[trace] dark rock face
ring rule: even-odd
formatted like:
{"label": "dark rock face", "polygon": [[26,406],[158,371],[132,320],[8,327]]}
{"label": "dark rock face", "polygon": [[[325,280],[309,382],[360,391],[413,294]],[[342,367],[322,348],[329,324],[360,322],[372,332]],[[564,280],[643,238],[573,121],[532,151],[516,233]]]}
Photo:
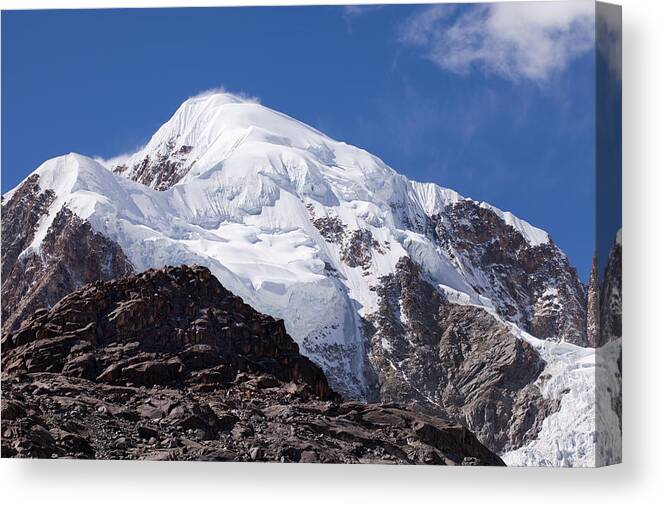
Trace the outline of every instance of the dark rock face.
{"label": "dark rock face", "polygon": [[381,245],[373,236],[370,230],[366,229],[359,229],[352,232],[350,236],[345,242],[342,247],[341,254],[342,261],[349,267],[359,267],[368,272],[371,265],[373,251],[383,253],[383,249]]}
{"label": "dark rock face", "polygon": [[6,279],[16,267],[19,255],[29,246],[33,239],[35,231],[40,221],[48,212],[49,207],[55,198],[55,194],[51,190],[41,191],[39,184],[39,176],[35,174],[27,178],[7,202],[2,202],[2,279]]}
{"label": "dark rock face", "polygon": [[611,248],[605,269],[601,291],[600,324],[601,328],[600,337],[600,345],[603,345],[613,340],[622,336],[622,244],[616,241]]}
{"label": "dark rock face", "polygon": [[[389,245],[383,245],[375,239],[371,231],[367,229],[358,229],[351,231],[347,230],[347,226],[337,216],[328,216],[316,217],[312,206],[308,205],[307,207],[312,225],[317,229],[322,237],[329,243],[339,245],[341,262],[352,268],[361,268],[364,274],[369,274],[374,252],[383,254]],[[331,274],[335,277],[336,271],[332,267]]]}
{"label": "dark rock face", "polygon": [[157,152],[157,156],[153,159],[148,155],[143,159],[130,167],[123,165],[116,166],[112,171],[121,174],[133,180],[160,191],[167,190],[181,180],[188,172],[192,164],[187,164],[188,160],[188,156],[192,150],[192,147],[187,145],[177,145],[176,139],[171,139]]}
{"label": "dark rock face", "polygon": [[587,308],[587,337],[588,345],[592,347],[598,346],[600,341],[600,288],[597,257],[594,255],[593,260],[592,267],[588,285]]}
{"label": "dark rock face", "polygon": [[431,233],[457,265],[469,265],[478,271],[473,287],[478,293],[490,298],[503,318],[516,323],[536,337],[568,342],[583,346],[589,345],[586,333],[586,297],[585,288],[579,280],[575,269],[569,265],[567,259],[552,241],[532,247],[519,232],[509,225],[493,211],[470,200],[463,200],[447,207],[441,214],[430,217]]}
{"label": "dark rock face", "polygon": [[111,384],[178,386],[221,383],[234,378],[239,371],[264,371],[284,381],[302,380],[321,398],[336,398],[319,367],[298,353],[298,346],[286,333],[283,322],[258,313],[224,288],[205,267],[182,267],[147,271],[137,276],[106,282],[95,282],[63,298],[49,311],[40,311],[25,321],[21,327],[3,338],[3,369],[9,373],[49,371]]}
{"label": "dark rock face", "polygon": [[312,219],[312,223],[316,227],[327,242],[332,243],[339,244],[343,242],[345,234],[345,226],[338,217],[321,217]]}
{"label": "dark rock face", "polygon": [[376,290],[379,297],[379,311],[367,318],[366,334],[370,337],[370,359],[378,377],[377,396],[379,400],[412,403],[419,410],[448,417],[468,427],[490,449],[499,452],[519,447],[536,436],[545,417],[557,409],[557,403],[543,398],[535,382],[546,364],[529,344],[517,338],[485,311],[476,307],[452,304],[429,283],[424,280],[417,265],[405,257],[398,262],[396,273],[382,278]]}
{"label": "dark rock face", "polygon": [[38,184],[38,175],[28,178],[2,207],[2,327],[4,331],[14,329],[38,308],[51,307],[65,295],[87,283],[98,280],[106,280],[134,272],[132,266],[116,243],[93,230],[89,223],[81,219],[64,206],[57,214],[42,241],[38,251],[26,250],[32,241],[40,220],[44,219],[55,196],[51,190],[41,191]]}
{"label": "dark rock face", "polygon": [[488,450],[467,429],[432,416],[417,414],[400,406],[344,403],[329,386],[320,368],[298,353],[298,347],[286,333],[282,321],[260,314],[223,288],[205,267],[183,267],[148,271],[143,274],[109,282],[97,282],[68,295],[49,311],[38,311],[17,330],[4,335],[2,346],[3,386],[2,419],[2,456],[8,457],[211,460],[356,463],[401,463],[503,465],[502,461]]}
{"label": "dark rock face", "polygon": [[361,268],[364,274],[369,274],[374,252],[383,254],[389,246],[387,243],[383,245],[375,239],[371,231],[366,229],[347,230],[347,226],[337,216],[328,216],[316,217],[312,206],[307,206],[312,225],[317,229],[322,237],[329,243],[339,245],[341,262],[352,268]]}

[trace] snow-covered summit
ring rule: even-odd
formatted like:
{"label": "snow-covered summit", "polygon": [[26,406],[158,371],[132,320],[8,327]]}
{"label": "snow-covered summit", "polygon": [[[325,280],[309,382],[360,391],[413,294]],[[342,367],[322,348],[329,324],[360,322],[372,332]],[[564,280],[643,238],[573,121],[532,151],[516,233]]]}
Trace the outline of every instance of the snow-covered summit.
{"label": "snow-covered summit", "polygon": [[[157,131],[146,146],[111,170],[159,190],[190,184],[200,189],[212,186],[215,193],[219,189],[232,189],[227,199],[218,196],[222,202],[218,208],[230,212],[258,213],[263,205],[271,206],[282,188],[290,190],[300,198],[310,198],[325,205],[334,204],[340,201],[366,201],[381,207],[389,206],[395,201],[410,208],[411,204],[429,216],[439,213],[448,205],[464,198],[458,193],[431,183],[416,183],[398,174],[377,157],[357,147],[334,140],[310,126],[251,100],[223,92],[204,94],[186,100],[166,123]],[[548,234],[513,215],[481,202],[518,231],[533,245],[548,242]],[[226,200],[235,201],[230,206]]]}

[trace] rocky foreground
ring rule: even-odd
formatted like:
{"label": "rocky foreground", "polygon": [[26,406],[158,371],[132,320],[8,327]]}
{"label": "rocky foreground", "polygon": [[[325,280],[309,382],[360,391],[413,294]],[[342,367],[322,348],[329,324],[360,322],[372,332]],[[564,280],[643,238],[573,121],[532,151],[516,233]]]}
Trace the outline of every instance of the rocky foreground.
{"label": "rocky foreground", "polygon": [[366,404],[344,401],[332,390],[320,368],[299,353],[298,346],[287,334],[282,321],[260,314],[228,291],[204,267],[183,267],[154,270],[114,281],[93,283],[63,298],[50,311],[38,310],[15,331],[6,334],[2,341],[3,392],[2,407],[2,457],[6,457],[249,461],[502,465],[503,461],[481,444],[473,434],[461,426],[393,404]]}

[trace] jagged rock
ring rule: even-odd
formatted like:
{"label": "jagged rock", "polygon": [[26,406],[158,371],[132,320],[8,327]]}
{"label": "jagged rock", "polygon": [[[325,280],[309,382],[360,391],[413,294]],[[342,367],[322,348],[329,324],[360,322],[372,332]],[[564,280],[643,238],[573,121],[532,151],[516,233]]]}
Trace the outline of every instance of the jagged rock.
{"label": "jagged rock", "polygon": [[8,201],[2,203],[2,277],[5,281],[15,268],[19,256],[30,244],[34,238],[35,231],[40,221],[48,212],[49,207],[55,198],[53,190],[46,190],[42,192],[39,186],[39,176],[35,174],[28,177],[16,190]]}
{"label": "jagged rock", "polygon": [[618,237],[612,247],[605,267],[600,299],[601,303],[600,312],[600,345],[603,345],[613,340],[622,336],[622,246],[619,238],[621,233],[618,233]]}
{"label": "jagged rock", "polygon": [[[458,266],[468,264],[480,272],[480,276],[472,277],[473,288],[480,294],[490,298],[503,318],[516,323],[536,337],[573,343],[583,346],[588,344],[586,333],[586,297],[585,288],[579,279],[575,269],[569,265],[567,258],[551,240],[538,245],[531,245],[520,232],[508,224],[494,211],[466,198],[446,207],[441,214],[430,217],[430,233]],[[457,257],[462,258],[464,262],[458,262]]]}
{"label": "jagged rock", "polygon": [[340,244],[344,241],[346,227],[338,217],[320,217],[312,220],[313,225],[317,228],[325,240],[330,243]]}
{"label": "jagged rock", "polygon": [[[185,460],[413,464],[474,465],[503,465],[502,461],[487,449],[467,429],[438,418],[413,412],[401,406],[323,401],[313,396],[301,398],[286,391],[282,383],[275,388],[255,390],[243,381],[211,392],[195,389],[118,387],[60,374],[32,373],[10,382],[4,378],[2,457],[10,457]],[[112,410],[98,411],[101,406],[119,407],[133,417],[120,416]],[[142,410],[145,405],[154,406],[155,412]],[[233,425],[222,424],[223,419],[232,421]]]}
{"label": "jagged rock", "polygon": [[133,273],[133,268],[118,245],[92,229],[89,223],[81,219],[64,206],[56,215],[37,251],[29,248],[40,221],[44,219],[55,194],[49,190],[41,192],[38,183],[38,174],[27,179],[2,208],[2,329],[6,331],[17,328],[22,320],[44,307],[49,308],[67,294],[87,283],[98,280],[105,280]]}
{"label": "jagged rock", "polygon": [[381,245],[373,236],[371,231],[367,229],[359,229],[353,231],[349,237],[342,246],[341,253],[341,259],[348,267],[360,267],[364,270],[368,270],[372,260],[373,251],[383,253],[383,249]]}
{"label": "jagged rock", "polygon": [[124,175],[156,190],[163,191],[168,189],[174,185],[183,178],[190,168],[186,164],[188,160],[188,156],[192,150],[192,146],[179,144],[176,139],[171,139],[162,146],[153,159],[148,154],[141,160],[128,168],[125,164],[120,164],[113,169],[113,172]]}
{"label": "jagged rock", "polygon": [[597,257],[596,254],[593,258],[592,266],[588,284],[587,307],[587,344],[592,347],[598,346],[600,341],[600,288]]}
{"label": "jagged rock", "polygon": [[[331,390],[321,370],[298,353],[298,347],[285,332],[281,322],[256,312],[222,287],[205,267],[158,269],[115,281],[94,283],[70,294],[48,311],[28,319],[18,331],[8,333],[3,340],[2,455],[10,457],[248,461],[355,463],[394,463],[464,465],[504,465],[465,428],[436,417],[416,413],[401,406],[344,402]],[[220,368],[229,368],[218,377],[200,375]]]}
{"label": "jagged rock", "polygon": [[258,313],[224,288],[205,267],[182,267],[147,271],[137,276],[108,282],[95,282],[65,297],[48,312],[27,319],[17,331],[8,333],[3,340],[2,364],[7,372],[25,372],[48,371],[116,384],[180,386],[205,380],[220,382],[230,381],[241,371],[267,372],[282,381],[299,381],[309,386],[315,394],[323,398],[337,396],[329,387],[321,370],[298,352],[298,346],[286,333],[283,322]]}
{"label": "jagged rock", "polygon": [[[448,417],[465,425],[486,445],[497,452],[518,447],[536,436],[545,417],[557,409],[557,402],[544,399],[535,383],[546,363],[528,343],[514,337],[507,328],[481,308],[452,304],[420,275],[420,267],[404,256],[398,263],[396,274],[382,278],[376,290],[379,297],[379,310],[368,318],[371,349],[369,355],[378,379],[376,385],[376,400],[413,403],[418,409]],[[398,369],[391,368],[390,364],[398,364]]]}

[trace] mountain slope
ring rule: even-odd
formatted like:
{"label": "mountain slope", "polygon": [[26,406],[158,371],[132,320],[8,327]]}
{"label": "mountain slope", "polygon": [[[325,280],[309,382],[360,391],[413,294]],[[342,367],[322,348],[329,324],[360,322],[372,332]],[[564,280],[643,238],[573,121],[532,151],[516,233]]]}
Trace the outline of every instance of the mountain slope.
{"label": "mountain slope", "polygon": [[206,268],[184,266],[151,271],[110,282],[90,284],[64,298],[48,312],[40,312],[3,340],[2,456],[50,458],[54,457],[252,461],[503,465],[502,461],[463,428],[447,421],[416,414],[402,407],[343,403],[330,388],[321,369],[302,355],[280,321],[258,313],[224,288]]}
{"label": "mountain slope", "polygon": [[[384,310],[379,292],[386,278],[395,275],[401,261],[407,259],[418,268],[421,280],[449,303],[487,312],[496,323],[526,331],[549,342],[568,342],[586,346],[585,289],[565,256],[545,233],[517,217],[433,184],[412,182],[366,151],[331,139],[318,131],[280,113],[224,93],[188,99],[142,150],[111,168],[75,153],[43,163],[30,178],[37,179],[43,211],[35,218],[15,218],[31,231],[20,255],[40,251],[58,213],[65,208],[117,246],[135,271],[185,263],[206,265],[228,289],[260,311],[281,319],[304,353],[322,367],[334,389],[353,399],[379,399],[393,389],[383,368],[394,368],[399,383],[406,382],[406,369],[399,364],[406,358],[390,356],[388,363],[376,359],[370,338],[379,325],[376,316]],[[538,384],[543,376],[538,357],[532,352],[521,367],[532,372],[523,384]],[[15,226],[5,211],[21,196],[20,186],[3,197],[3,229]],[[558,398],[553,403],[535,402],[532,427],[538,427]],[[407,326],[406,315],[397,304],[390,306],[388,318]],[[475,431],[488,431],[488,420],[474,417],[468,426]],[[524,415],[513,409],[499,425],[513,424]],[[521,433],[499,442],[504,449],[519,445]],[[445,398],[452,408],[461,401]],[[439,384],[435,389],[443,391],[448,384]],[[474,359],[486,365],[486,356]]]}

